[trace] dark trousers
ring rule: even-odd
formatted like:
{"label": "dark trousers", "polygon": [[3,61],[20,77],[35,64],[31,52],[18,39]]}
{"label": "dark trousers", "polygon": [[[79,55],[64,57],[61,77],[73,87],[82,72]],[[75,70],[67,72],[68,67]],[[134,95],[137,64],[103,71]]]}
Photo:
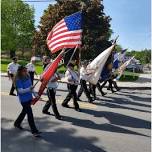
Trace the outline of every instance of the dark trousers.
{"label": "dark trousers", "polygon": [[77,101],[77,93],[76,92],[77,86],[75,85],[68,84],[67,87],[69,92],[62,104],[64,106],[66,106],[71,99],[72,98],[73,98],[73,102],[75,107],[75,109],[79,109],[79,105]]}
{"label": "dark trousers", "polygon": [[83,91],[87,97],[89,101],[91,100],[90,93],[87,87],[86,81],[81,79],[80,82],[81,86],[78,92],[78,98],[82,95]]}
{"label": "dark trousers", "polygon": [[109,84],[108,88],[113,92],[114,92],[112,84],[112,79],[111,79],[104,81],[104,82],[101,86],[102,89],[106,84],[108,81],[109,83]]}
{"label": "dark trousers", "polygon": [[13,94],[15,90],[14,81],[14,75],[12,74],[10,74],[12,81],[11,89],[10,90],[10,94]]}
{"label": "dark trousers", "polygon": [[33,86],[34,78],[34,72],[29,72],[30,78]]}
{"label": "dark trousers", "polygon": [[114,87],[116,90],[120,90],[119,87],[118,87],[116,82],[112,80],[112,83]]}
{"label": "dark trousers", "polygon": [[99,82],[98,82],[96,86],[101,94],[104,95],[105,94],[102,90],[102,88]]}
{"label": "dark trousers", "polygon": [[52,109],[55,115],[56,116],[60,116],[60,115],[57,108],[56,103],[56,98],[55,97],[56,93],[55,89],[47,89],[47,93],[49,100],[48,100],[43,108],[43,112],[48,112],[49,109],[52,104]]}
{"label": "dark trousers", "polygon": [[96,98],[96,85],[94,85],[90,83],[89,86],[91,95],[92,94],[94,98],[95,100]]}
{"label": "dark trousers", "polygon": [[31,106],[31,101],[25,103],[21,103],[21,104],[23,108],[20,114],[16,120],[14,124],[16,126],[20,126],[22,122],[26,115],[27,113],[28,122],[31,129],[32,134],[33,133],[37,133],[38,131],[35,125],[34,118],[33,119],[33,114]]}

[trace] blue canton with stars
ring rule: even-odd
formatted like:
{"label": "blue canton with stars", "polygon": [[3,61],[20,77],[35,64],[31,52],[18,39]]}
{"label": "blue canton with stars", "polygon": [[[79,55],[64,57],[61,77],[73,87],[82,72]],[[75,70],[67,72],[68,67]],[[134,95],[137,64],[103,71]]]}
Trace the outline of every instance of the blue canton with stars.
{"label": "blue canton with stars", "polygon": [[64,18],[64,20],[69,31],[73,31],[82,29],[82,12],[78,12],[76,13],[75,13],[71,15]]}

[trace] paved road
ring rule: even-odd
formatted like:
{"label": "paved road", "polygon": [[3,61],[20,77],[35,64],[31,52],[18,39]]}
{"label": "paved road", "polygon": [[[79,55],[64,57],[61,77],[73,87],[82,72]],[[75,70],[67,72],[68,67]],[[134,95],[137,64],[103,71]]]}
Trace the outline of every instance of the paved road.
{"label": "paved road", "polygon": [[[105,97],[97,96],[101,99],[96,101],[95,100],[95,104],[89,104],[86,102],[80,102],[80,107],[82,108],[82,112],[77,112],[72,109],[67,109],[60,106],[63,99],[67,93],[65,84],[60,84],[59,87],[61,89],[65,88],[65,91],[57,91],[57,98],[58,106],[60,113],[64,116],[64,120],[62,121],[57,120],[52,116],[43,115],[41,112],[44,102],[38,102],[34,107],[33,105],[33,110],[37,126],[42,133],[42,139],[34,139],[29,132],[29,128],[27,124],[27,120],[24,120],[23,127],[27,129],[26,131],[21,131],[14,129],[13,122],[19,113],[21,109],[21,107],[16,97],[9,96],[8,93],[11,84],[10,83],[7,78],[1,78],[1,86],[2,88],[1,93],[2,104],[1,102],[2,112],[1,111],[2,119],[2,152],[48,152],[150,152],[150,90],[122,90],[115,94],[108,93]],[[47,100],[45,94],[42,99]],[[85,95],[81,98],[85,101]]]}

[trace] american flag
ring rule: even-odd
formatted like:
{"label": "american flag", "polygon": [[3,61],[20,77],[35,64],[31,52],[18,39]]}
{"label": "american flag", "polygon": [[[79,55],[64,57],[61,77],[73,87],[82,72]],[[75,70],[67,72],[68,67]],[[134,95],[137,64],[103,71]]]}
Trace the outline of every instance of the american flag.
{"label": "american flag", "polygon": [[53,27],[52,31],[48,33],[47,39],[47,43],[49,50],[51,50],[52,53],[54,53],[60,50],[60,49],[67,48],[73,48],[77,46],[80,46],[81,44],[82,26],[82,12],[77,12],[71,15],[66,17],[60,21]]}

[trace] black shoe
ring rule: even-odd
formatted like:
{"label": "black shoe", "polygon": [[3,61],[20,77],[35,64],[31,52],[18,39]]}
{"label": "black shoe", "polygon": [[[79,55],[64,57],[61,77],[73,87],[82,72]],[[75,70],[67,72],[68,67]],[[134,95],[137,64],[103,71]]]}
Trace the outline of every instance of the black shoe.
{"label": "black shoe", "polygon": [[40,134],[43,132],[38,131],[35,133]]}
{"label": "black shoe", "polygon": [[112,93],[118,92],[113,90],[112,89]]}
{"label": "black shoe", "polygon": [[12,93],[11,93],[8,95],[16,96],[16,94]]}
{"label": "black shoe", "polygon": [[122,89],[118,88],[117,87],[117,91],[120,91]]}
{"label": "black shoe", "polygon": [[88,101],[89,103],[93,103],[94,100],[93,99]]}
{"label": "black shoe", "polygon": [[90,103],[92,103],[94,100],[94,98],[92,97],[87,101]]}
{"label": "black shoe", "polygon": [[64,118],[62,116],[58,115],[56,115],[55,118],[59,120],[62,120]]}
{"label": "black shoe", "polygon": [[42,111],[42,113],[47,115],[51,115],[51,113],[47,111]]}
{"label": "black shoe", "polygon": [[69,108],[69,105],[62,104],[63,107]]}
{"label": "black shoe", "polygon": [[75,108],[76,111],[81,112],[81,109],[79,108]]}
{"label": "black shoe", "polygon": [[102,96],[104,96],[108,93],[102,93]]}
{"label": "black shoe", "polygon": [[96,97],[95,100],[100,100],[100,98]]}
{"label": "black shoe", "polygon": [[14,127],[20,130],[24,130],[23,129],[20,125],[14,125]]}
{"label": "black shoe", "polygon": [[37,138],[41,137],[39,133],[35,132],[37,133],[33,133],[33,136]]}
{"label": "black shoe", "polygon": [[77,100],[78,101],[82,101],[79,97]]}

